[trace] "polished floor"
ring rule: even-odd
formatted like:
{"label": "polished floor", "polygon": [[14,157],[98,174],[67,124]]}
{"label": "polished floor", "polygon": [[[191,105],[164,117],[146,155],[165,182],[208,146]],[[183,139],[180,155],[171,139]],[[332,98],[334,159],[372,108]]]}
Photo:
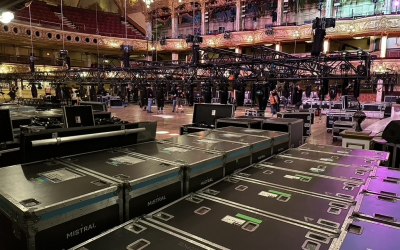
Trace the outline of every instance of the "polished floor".
{"label": "polished floor", "polygon": [[[165,139],[179,135],[180,125],[192,123],[193,107],[184,106],[183,112],[176,113],[172,112],[172,106],[168,104],[165,108],[163,113],[157,113],[157,107],[153,105],[152,109],[153,113],[148,113],[147,111],[143,111],[138,105],[132,104],[124,108],[111,108],[112,115],[120,118],[123,120],[131,122],[146,121],[157,121],[157,139]],[[341,141],[333,141],[331,133],[327,131],[325,126],[326,122],[326,115],[317,116],[311,130],[312,132],[311,136],[308,138],[306,142],[324,145],[341,145]],[[245,111],[248,107],[238,107],[235,113],[235,116],[239,116],[244,115]],[[363,124],[364,127],[378,120],[368,119]],[[265,116],[272,116],[268,109]]]}

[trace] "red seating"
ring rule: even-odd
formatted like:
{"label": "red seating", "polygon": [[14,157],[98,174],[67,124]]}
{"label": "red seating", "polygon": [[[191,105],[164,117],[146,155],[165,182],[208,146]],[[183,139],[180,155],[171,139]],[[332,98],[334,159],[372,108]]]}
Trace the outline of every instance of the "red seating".
{"label": "red seating", "polygon": [[[85,33],[96,34],[96,29],[98,29],[100,35],[119,37],[125,37],[125,26],[122,22],[123,18],[118,14],[97,11],[97,25],[96,22],[96,11],[92,10],[78,8],[67,6],[63,6],[63,15],[76,26],[76,31]],[[58,28],[61,24],[61,20],[54,14],[61,12],[60,6],[53,6],[41,1],[33,1],[31,5],[32,23],[37,24],[57,26]],[[144,35],[131,24],[127,31],[128,38],[144,38]],[[29,22],[29,12],[28,8],[24,8],[16,13],[16,19]]]}

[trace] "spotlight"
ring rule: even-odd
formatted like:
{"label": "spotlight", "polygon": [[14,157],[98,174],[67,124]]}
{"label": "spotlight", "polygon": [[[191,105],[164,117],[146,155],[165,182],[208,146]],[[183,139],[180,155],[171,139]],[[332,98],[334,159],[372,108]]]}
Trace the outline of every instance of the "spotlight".
{"label": "spotlight", "polygon": [[7,24],[11,22],[14,18],[14,16],[13,12],[8,11],[4,11],[1,15],[0,18],[0,22],[4,23],[2,24]]}
{"label": "spotlight", "polygon": [[231,37],[231,33],[227,31],[225,31],[224,34],[224,39],[230,39]]}

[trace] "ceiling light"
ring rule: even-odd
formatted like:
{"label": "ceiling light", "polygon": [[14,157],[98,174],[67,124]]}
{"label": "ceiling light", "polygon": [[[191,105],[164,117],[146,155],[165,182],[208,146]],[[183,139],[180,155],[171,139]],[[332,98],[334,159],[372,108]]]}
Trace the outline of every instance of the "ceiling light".
{"label": "ceiling light", "polygon": [[5,23],[3,24],[7,24],[9,23],[14,19],[14,15],[13,13],[9,11],[6,11],[2,13],[0,17],[0,22]]}

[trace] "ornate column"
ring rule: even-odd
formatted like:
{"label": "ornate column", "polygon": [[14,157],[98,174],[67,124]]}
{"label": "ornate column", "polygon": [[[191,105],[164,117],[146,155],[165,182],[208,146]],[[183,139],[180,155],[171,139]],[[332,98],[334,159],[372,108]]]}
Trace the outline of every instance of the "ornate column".
{"label": "ornate column", "polygon": [[240,54],[242,54],[242,48],[240,47],[235,47],[235,53]]}
{"label": "ornate column", "polygon": [[176,15],[174,7],[172,5],[171,16],[171,34],[172,38],[176,38],[178,35],[178,22],[177,15]]}
{"label": "ornate column", "polygon": [[236,16],[235,20],[234,29],[236,31],[240,31],[241,27],[240,28],[241,20],[241,4],[242,6],[241,0],[236,0]]}
{"label": "ornate column", "polygon": [[179,54],[174,52],[172,54],[172,61],[178,61],[179,59]]}
{"label": "ornate column", "polygon": [[382,79],[378,79],[377,84],[376,101],[377,103],[381,103],[382,102],[383,88],[383,81]]}
{"label": "ornate column", "polygon": [[283,7],[283,0],[278,0],[277,5],[277,11],[276,9],[277,15],[277,20],[276,25],[279,26],[280,26],[282,21]]}
{"label": "ornate column", "polygon": [[387,41],[387,36],[383,36],[381,37],[380,50],[380,56],[381,58],[385,58],[386,57]]}
{"label": "ornate column", "polygon": [[326,0],[326,4],[325,8],[326,12],[325,17],[330,18],[333,16],[333,0]]}
{"label": "ornate column", "polygon": [[325,39],[323,42],[323,52],[325,53],[329,52],[330,46],[329,39]]}
{"label": "ornate column", "polygon": [[281,45],[280,43],[276,43],[275,46],[275,50],[277,51],[281,51],[282,50]]}
{"label": "ornate column", "polygon": [[206,33],[206,25],[205,18],[206,6],[205,2],[202,2],[201,5],[201,35],[205,35]]}
{"label": "ornate column", "polygon": [[145,19],[146,25],[146,36],[150,39],[151,39],[152,33],[152,16],[149,16],[151,15],[147,13],[146,16],[146,21]]}

